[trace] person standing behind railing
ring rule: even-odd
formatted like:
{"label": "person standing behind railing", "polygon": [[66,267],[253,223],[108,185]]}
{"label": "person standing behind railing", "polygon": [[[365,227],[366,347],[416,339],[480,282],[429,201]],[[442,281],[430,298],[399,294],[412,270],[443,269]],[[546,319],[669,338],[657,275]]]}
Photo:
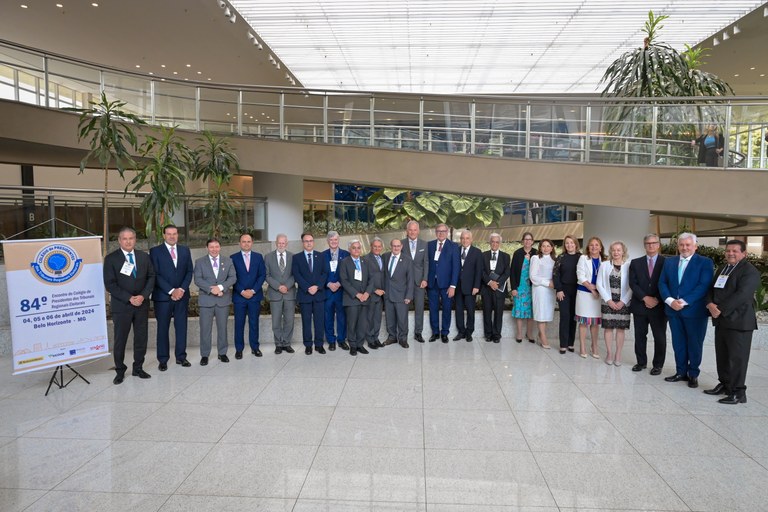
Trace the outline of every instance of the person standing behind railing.
{"label": "person standing behind railing", "polygon": [[708,167],[718,167],[718,157],[721,156],[724,148],[724,139],[723,134],[719,133],[715,125],[709,125],[706,129],[697,139],[691,141],[691,145],[699,145],[698,157],[697,161],[699,164],[703,163]]}

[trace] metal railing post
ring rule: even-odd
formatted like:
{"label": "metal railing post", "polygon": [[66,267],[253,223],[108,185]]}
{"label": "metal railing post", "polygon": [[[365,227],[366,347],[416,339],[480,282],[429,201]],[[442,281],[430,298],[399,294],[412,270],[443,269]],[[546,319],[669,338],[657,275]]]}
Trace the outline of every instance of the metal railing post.
{"label": "metal railing post", "polygon": [[419,100],[419,117],[418,138],[419,136],[418,145],[418,150],[420,151],[424,150],[424,100],[422,96]]}
{"label": "metal railing post", "polygon": [[476,104],[474,99],[470,105],[469,104],[470,110],[470,154],[475,155],[476,143]]}
{"label": "metal railing post", "polygon": [[200,130],[200,110],[201,90],[199,86],[195,88],[195,130],[199,132]]}
{"label": "metal railing post", "polygon": [[369,125],[370,129],[369,134],[369,146],[374,146],[375,144],[375,97],[371,96],[369,100]]}
{"label": "metal railing post", "polygon": [[531,139],[531,106],[529,102],[524,109],[526,109],[525,118],[525,137],[524,144],[525,142],[524,153],[524,159],[530,159]]}
{"label": "metal railing post", "polygon": [[285,110],[285,94],[281,91],[279,98],[279,126],[280,140],[286,140],[285,125],[285,116],[284,118]]}
{"label": "metal railing post", "polygon": [[329,143],[328,122],[328,96],[324,94],[323,99],[323,143]]}
{"label": "metal railing post", "polygon": [[156,85],[155,80],[150,80],[150,114],[151,124],[156,124],[156,90],[155,92]]}
{"label": "metal railing post", "polygon": [[242,136],[243,132],[243,125],[242,121],[243,115],[243,91],[239,89],[238,93],[237,114],[237,134]]}
{"label": "metal railing post", "polygon": [[586,108],[585,117],[585,133],[584,162],[589,164],[591,156],[590,154],[591,144],[591,135],[592,109],[590,104],[587,104]]}
{"label": "metal railing post", "polygon": [[726,105],[726,115],[724,131],[724,142],[725,146],[722,152],[723,158],[723,168],[727,169],[729,165],[730,130],[731,126],[732,110],[732,104],[729,99]]}
{"label": "metal railing post", "polygon": [[53,195],[49,193],[48,198],[48,204],[49,216],[51,227],[51,237],[54,238],[56,237],[56,218],[55,199]]}
{"label": "metal railing post", "polygon": [[651,144],[651,160],[650,165],[656,165],[657,158],[657,134],[658,112],[658,105],[653,104],[652,109],[652,121]]}
{"label": "metal railing post", "polygon": [[50,107],[49,97],[50,93],[49,82],[49,61],[47,56],[44,56],[43,60],[44,68],[44,88],[45,100],[44,104],[46,108]]}

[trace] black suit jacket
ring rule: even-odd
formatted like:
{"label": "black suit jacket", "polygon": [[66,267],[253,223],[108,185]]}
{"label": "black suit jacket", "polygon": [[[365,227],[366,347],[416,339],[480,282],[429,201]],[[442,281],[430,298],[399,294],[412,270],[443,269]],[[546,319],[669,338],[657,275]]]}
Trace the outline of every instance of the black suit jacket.
{"label": "black suit jacket", "polygon": [[[509,291],[510,287],[505,285],[510,278],[511,266],[510,256],[506,253],[502,251],[498,251],[497,260],[495,271],[491,271],[490,265],[491,257],[491,250],[482,253],[483,269],[481,279],[484,287],[486,287],[491,280],[491,274],[494,273],[499,276],[498,280],[499,288],[497,292],[505,294]],[[492,291],[489,287],[488,291]],[[500,292],[503,288],[504,292]]]}
{"label": "black suit jacket", "polygon": [[483,268],[482,253],[476,246],[469,246],[463,266],[461,263],[461,254],[463,247],[459,246],[459,253],[460,268],[459,279],[459,289],[462,294],[466,295],[470,295],[475,287],[479,291],[481,285],[482,272]]}
{"label": "black suit jacket", "polygon": [[[652,276],[649,276],[648,269],[647,256],[636,258],[630,262],[629,273],[629,285],[632,291],[632,299],[629,305],[630,310],[633,314],[640,315],[664,315],[664,304],[659,289],[659,281],[664,265],[665,258],[659,254],[657,257]],[[650,309],[645,306],[643,298],[647,296],[655,297],[659,302],[655,307]]]}
{"label": "black suit jacket", "polygon": [[755,293],[760,284],[760,273],[749,261],[743,260],[732,270],[723,289],[714,287],[718,277],[724,271],[725,265],[718,268],[707,295],[706,304],[715,303],[722,314],[717,318],[713,318],[713,326],[742,331],[757,330],[756,316],[754,307],[755,299]]}
{"label": "black suit jacket", "polygon": [[113,313],[125,312],[135,307],[128,302],[132,296],[141,295],[146,299],[138,309],[149,309],[149,298],[155,283],[155,273],[148,254],[139,250],[134,250],[137,276],[120,274],[120,271],[127,260],[120,248],[104,257],[103,274],[105,287],[111,296],[111,309]]}

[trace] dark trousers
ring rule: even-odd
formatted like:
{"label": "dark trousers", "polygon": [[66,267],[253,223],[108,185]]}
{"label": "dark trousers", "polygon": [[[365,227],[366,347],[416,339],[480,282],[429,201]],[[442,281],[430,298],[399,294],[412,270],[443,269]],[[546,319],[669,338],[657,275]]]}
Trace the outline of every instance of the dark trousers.
{"label": "dark trousers", "polygon": [[408,333],[408,305],[402,302],[395,303],[385,299],[386,325],[388,335],[388,339],[395,339],[399,342],[406,342]]}
{"label": "dark trousers", "polygon": [[483,287],[481,291],[483,310],[483,315],[484,333],[485,337],[492,340],[501,338],[501,333],[505,298],[505,294],[497,291],[494,291],[487,287]]}
{"label": "dark trousers", "polygon": [[350,347],[357,349],[363,347],[368,329],[367,323],[368,305],[345,306],[345,310],[347,321],[347,327],[348,343]]}
{"label": "dark trousers", "polygon": [[133,327],[134,343],[134,354],[133,369],[134,371],[142,369],[147,347],[148,331],[148,307],[135,308],[131,306],[131,309],[117,313],[113,312],[112,315],[114,327],[114,353],[115,369],[118,375],[122,375],[126,372],[127,367],[124,363],[125,353],[129,332]]}
{"label": "dark trousers", "polygon": [[460,290],[458,286],[454,296],[455,306],[456,326],[459,335],[471,335],[475,329],[475,318],[476,296],[471,294],[471,289],[469,294],[465,294],[463,290]]}
{"label": "dark trousers", "polygon": [[369,343],[372,342],[379,341],[379,337],[381,328],[383,308],[384,306],[382,298],[377,302],[371,302],[369,298],[370,303],[366,306],[367,310],[367,315],[366,324],[367,329],[366,334],[367,334],[366,338]]}
{"label": "dark trousers", "polygon": [[[325,327],[325,336],[328,343],[331,344],[338,342],[342,342],[346,340],[346,317],[343,305],[343,292],[341,288],[336,293],[326,289],[326,299],[324,307],[325,317],[324,321]],[[336,328],[334,333],[334,319]]]}
{"label": "dark trousers", "polygon": [[312,328],[314,323],[314,344],[318,347],[322,347],[324,343],[324,302],[299,303],[302,322],[302,327],[303,343],[306,347],[310,347],[313,343]]}
{"label": "dark trousers", "polygon": [[259,320],[261,301],[252,299],[244,302],[234,302],[234,338],[235,350],[242,352],[244,348],[244,335],[246,316],[248,320],[249,336],[249,345],[252,350],[258,350],[260,345],[259,342]]}
{"label": "dark trousers", "polygon": [[425,301],[426,289],[420,287],[420,282],[414,286],[414,297],[413,301],[414,307],[414,334],[422,334],[423,329],[424,315]]}
{"label": "dark trousers", "polygon": [[[427,287],[427,292],[429,303],[429,312],[430,326],[433,334],[442,335],[448,335],[451,323],[452,299],[448,297],[448,288]],[[440,311],[442,311],[442,322],[440,322]]]}
{"label": "dark trousers", "polygon": [[171,318],[173,318],[174,329],[175,333],[175,360],[186,360],[188,310],[189,299],[177,301],[154,301],[154,307],[157,326],[156,348],[157,358],[160,363],[166,363],[170,359],[169,340],[169,334]]}
{"label": "dark trousers", "polygon": [[577,292],[576,285],[563,287],[564,299],[558,302],[559,306],[559,334],[560,348],[573,347],[575,342],[576,328],[575,314],[576,294]]}
{"label": "dark trousers", "polygon": [[753,331],[741,331],[717,327],[715,327],[715,345],[718,379],[729,392],[741,397],[745,395],[746,388],[745,381],[750,354]]}
{"label": "dark trousers", "polygon": [[669,316],[669,321],[672,338],[672,343],[675,356],[676,368],[676,374],[698,378],[700,371],[700,366],[702,358],[703,344],[707,326],[707,318],[683,318],[679,316]]}
{"label": "dark trousers", "polygon": [[654,343],[654,353],[652,363],[652,368],[663,368],[665,360],[667,342],[666,337],[667,320],[665,315],[662,311],[655,314],[643,315],[634,314],[633,317],[635,344],[635,352],[637,364],[643,366],[647,366],[647,337],[649,324],[651,329]]}

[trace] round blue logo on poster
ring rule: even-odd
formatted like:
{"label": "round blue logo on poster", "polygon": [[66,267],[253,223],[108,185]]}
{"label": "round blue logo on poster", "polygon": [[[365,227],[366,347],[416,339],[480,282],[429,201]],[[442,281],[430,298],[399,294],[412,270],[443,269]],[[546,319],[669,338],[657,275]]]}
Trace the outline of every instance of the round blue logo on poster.
{"label": "round blue logo on poster", "polygon": [[31,265],[32,272],[38,279],[45,283],[52,284],[62,284],[76,277],[80,272],[82,265],[82,259],[78,258],[77,254],[70,246],[63,244],[51,244],[41,249],[36,255]]}

